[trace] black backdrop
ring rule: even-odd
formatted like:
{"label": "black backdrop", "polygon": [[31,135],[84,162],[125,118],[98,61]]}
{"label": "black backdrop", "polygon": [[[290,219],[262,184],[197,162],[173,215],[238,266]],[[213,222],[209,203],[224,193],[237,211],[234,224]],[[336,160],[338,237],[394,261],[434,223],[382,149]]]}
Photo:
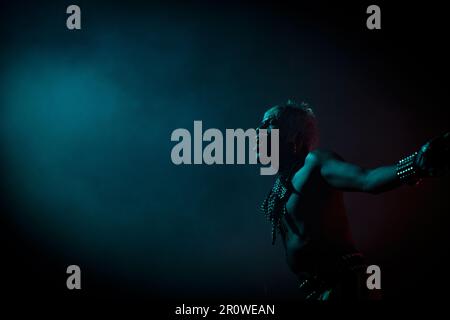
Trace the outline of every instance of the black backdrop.
{"label": "black backdrop", "polygon": [[[444,9],[437,4],[381,3],[382,30],[369,31],[365,26],[367,3],[320,2],[166,2],[162,3],[77,1],[82,11],[82,31],[68,31],[65,27],[67,2],[19,1],[1,3],[2,52],[1,101],[1,200],[2,288],[12,297],[152,297],[170,300],[192,298],[296,300],[295,282],[284,263],[281,247],[270,247],[269,227],[256,209],[271,183],[271,177],[261,177],[254,166],[174,166],[170,161],[170,133],[181,126],[192,130],[193,120],[203,120],[204,127],[247,128],[256,126],[265,108],[291,98],[308,101],[315,108],[319,121],[322,147],[333,149],[350,161],[369,167],[393,162],[418,148],[425,140],[448,129],[447,92],[448,50],[445,45],[447,34]],[[417,188],[404,187],[382,195],[346,194],[346,200],[355,241],[371,262],[381,266],[385,300],[445,299],[448,280],[445,267],[448,256],[449,179],[426,181]],[[82,267],[83,289],[77,293],[65,289],[65,268],[71,263]]]}

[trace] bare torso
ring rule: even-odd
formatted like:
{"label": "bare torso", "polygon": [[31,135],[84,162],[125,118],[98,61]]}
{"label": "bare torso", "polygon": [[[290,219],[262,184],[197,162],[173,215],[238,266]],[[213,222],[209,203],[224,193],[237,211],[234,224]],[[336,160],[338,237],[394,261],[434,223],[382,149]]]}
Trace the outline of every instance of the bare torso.
{"label": "bare torso", "polygon": [[312,166],[306,164],[292,177],[292,184],[296,192],[292,193],[286,204],[287,213],[282,219],[283,230],[282,235],[288,265],[294,273],[307,272],[311,270],[327,272],[327,268],[333,266],[330,262],[338,256],[356,251],[351,235],[344,205],[342,192],[329,186],[323,179],[318,171]]}

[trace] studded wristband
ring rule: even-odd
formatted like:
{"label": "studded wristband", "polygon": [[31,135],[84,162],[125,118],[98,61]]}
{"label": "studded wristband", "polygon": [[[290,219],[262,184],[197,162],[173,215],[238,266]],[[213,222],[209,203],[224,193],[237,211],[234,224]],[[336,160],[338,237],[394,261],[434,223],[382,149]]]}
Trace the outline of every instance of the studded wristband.
{"label": "studded wristband", "polygon": [[415,161],[418,153],[416,152],[398,161],[397,166],[396,172],[397,176],[401,182],[413,185],[417,184],[421,179],[419,172],[415,164]]}

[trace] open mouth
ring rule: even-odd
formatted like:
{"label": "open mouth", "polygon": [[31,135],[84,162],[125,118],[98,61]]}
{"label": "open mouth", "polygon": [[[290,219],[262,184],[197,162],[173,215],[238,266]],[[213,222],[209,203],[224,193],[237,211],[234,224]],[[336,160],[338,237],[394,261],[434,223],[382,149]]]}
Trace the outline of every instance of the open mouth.
{"label": "open mouth", "polygon": [[[257,128],[256,140],[256,144],[254,148],[253,147],[253,151],[256,151],[256,155],[259,164],[260,157],[261,152],[262,153],[267,156],[270,157],[271,153],[271,138],[270,129],[265,129],[261,130]],[[265,144],[261,144],[261,142],[264,138]]]}

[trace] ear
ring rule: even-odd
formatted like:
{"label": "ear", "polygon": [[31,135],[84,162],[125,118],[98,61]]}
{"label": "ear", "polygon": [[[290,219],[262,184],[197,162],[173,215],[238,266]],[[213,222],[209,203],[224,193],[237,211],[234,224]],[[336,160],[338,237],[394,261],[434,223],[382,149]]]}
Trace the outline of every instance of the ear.
{"label": "ear", "polygon": [[297,146],[297,150],[301,150],[302,149],[304,144],[302,135],[300,133],[296,133],[293,140],[294,142]]}
{"label": "ear", "polygon": [[300,133],[299,135],[298,133],[294,135],[293,138],[290,143],[292,145],[292,149],[295,154],[299,154],[303,148],[303,138],[302,140]]}

